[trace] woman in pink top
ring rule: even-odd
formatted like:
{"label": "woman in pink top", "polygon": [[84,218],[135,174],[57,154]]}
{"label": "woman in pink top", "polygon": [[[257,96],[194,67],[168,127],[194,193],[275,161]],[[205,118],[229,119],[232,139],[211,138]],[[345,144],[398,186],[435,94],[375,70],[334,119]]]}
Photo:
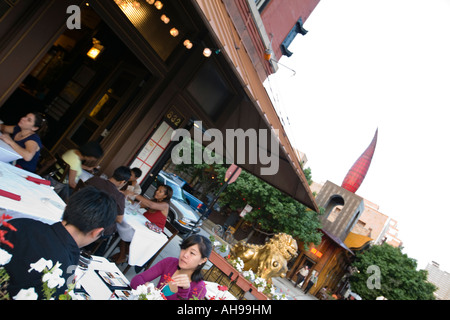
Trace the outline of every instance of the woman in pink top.
{"label": "woman in pink top", "polygon": [[139,285],[144,284],[160,277],[157,288],[161,289],[168,300],[204,299],[206,292],[206,286],[202,277],[201,271],[208,259],[212,249],[212,245],[209,239],[201,235],[192,235],[183,241],[180,246],[181,250],[179,258],[169,257],[162,260],[147,270],[133,277],[130,284],[133,289],[136,289]]}

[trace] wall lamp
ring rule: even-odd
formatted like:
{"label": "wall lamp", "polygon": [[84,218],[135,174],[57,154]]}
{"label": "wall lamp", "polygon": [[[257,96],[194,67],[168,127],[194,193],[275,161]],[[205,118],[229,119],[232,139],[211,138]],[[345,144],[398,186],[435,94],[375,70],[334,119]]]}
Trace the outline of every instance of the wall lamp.
{"label": "wall lamp", "polygon": [[104,46],[102,46],[100,41],[95,38],[93,38],[93,45],[87,53],[87,56],[94,60],[96,60],[100,54],[104,49]]}

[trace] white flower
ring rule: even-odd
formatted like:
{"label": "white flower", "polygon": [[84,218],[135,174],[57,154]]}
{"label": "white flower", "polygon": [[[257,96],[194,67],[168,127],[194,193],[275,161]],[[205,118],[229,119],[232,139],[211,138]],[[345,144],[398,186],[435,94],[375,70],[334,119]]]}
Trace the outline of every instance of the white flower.
{"label": "white flower", "polygon": [[232,265],[238,272],[242,272],[244,267],[244,263],[241,258],[240,259],[239,257],[235,260],[230,261]]}
{"label": "white flower", "polygon": [[159,289],[155,288],[153,283],[146,283],[148,284],[143,284],[138,286],[136,289],[132,290],[132,295],[136,298],[134,299],[143,300],[164,300]]}
{"label": "white flower", "polygon": [[53,268],[49,271],[45,273],[42,279],[43,282],[47,282],[47,286],[50,288],[55,288],[57,285],[59,289],[65,282],[64,278],[61,277],[63,273],[64,272],[60,269],[61,263],[57,262]]}
{"label": "white flower", "polygon": [[140,285],[135,289],[132,289],[132,294],[135,296],[140,296],[141,294],[146,295],[148,291],[147,290],[147,286],[144,284]]}
{"label": "white flower", "polygon": [[253,282],[256,278],[255,274],[254,273],[250,268],[248,271],[245,271],[242,273],[244,277],[245,278],[250,281]]}
{"label": "white flower", "polygon": [[263,292],[267,285],[267,284],[265,280],[265,279],[259,277],[255,279],[254,283],[257,288],[257,289],[259,292]]}
{"label": "white flower", "polygon": [[40,273],[47,267],[48,270],[52,269],[53,263],[51,260],[47,260],[43,258],[40,259],[40,260],[35,263],[31,263],[30,266],[31,268],[27,271],[30,272],[33,270],[35,270]]}
{"label": "white flower", "polygon": [[271,295],[275,294],[275,290],[276,290],[274,286],[271,286],[270,289],[270,294],[273,294]]}
{"label": "white flower", "polygon": [[5,265],[9,263],[12,256],[11,254],[10,254],[6,251],[2,249],[0,249],[0,265]]}
{"label": "white flower", "polygon": [[27,289],[21,289],[16,296],[13,297],[14,300],[36,300],[38,299],[38,295],[36,293],[34,288],[31,288]]}

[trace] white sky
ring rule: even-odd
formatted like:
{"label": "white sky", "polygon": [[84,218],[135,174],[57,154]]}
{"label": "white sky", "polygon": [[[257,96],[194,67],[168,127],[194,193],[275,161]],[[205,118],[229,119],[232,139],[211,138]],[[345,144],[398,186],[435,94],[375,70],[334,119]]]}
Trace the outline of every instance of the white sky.
{"label": "white sky", "polygon": [[380,206],[380,211],[398,221],[399,237],[404,243],[404,253],[418,261],[419,268],[423,269],[432,261],[437,261],[443,270],[450,271],[449,237],[450,225],[449,195],[450,171],[450,114],[447,110],[450,105],[450,0],[321,0],[304,25],[309,32],[304,36],[298,34],[289,49],[293,54],[290,58],[284,57],[279,62],[294,70],[295,74],[283,65],[266,83],[267,90],[276,95],[275,106],[284,120],[293,145],[306,154],[314,181],[321,182],[328,180],[340,185],[349,169],[371,142],[377,128],[379,129],[377,145],[371,166],[357,194]]}

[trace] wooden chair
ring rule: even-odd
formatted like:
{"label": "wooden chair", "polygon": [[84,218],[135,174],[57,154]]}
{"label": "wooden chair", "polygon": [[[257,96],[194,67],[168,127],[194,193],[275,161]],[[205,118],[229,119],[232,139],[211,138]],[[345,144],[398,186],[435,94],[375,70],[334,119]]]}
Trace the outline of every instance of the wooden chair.
{"label": "wooden chair", "polygon": [[74,189],[74,192],[76,192],[82,188],[84,188],[86,185],[83,180],[79,179],[79,182],[78,180],[77,184]]}
{"label": "wooden chair", "polygon": [[51,173],[53,173],[53,178],[59,182],[63,182],[68,175],[70,169],[70,165],[65,162],[58,154],[55,154],[55,157],[56,161],[54,165],[55,170]]}
{"label": "wooden chair", "polygon": [[[152,264],[158,256],[164,249],[168,244],[179,232],[173,225],[168,222],[166,222],[164,231],[163,232],[168,238],[168,239],[164,245],[153,255],[151,259],[146,262],[142,268],[142,269],[147,270]],[[123,274],[126,274],[130,267],[131,266],[127,264],[126,268],[124,269]],[[169,232],[165,231],[168,230]]]}
{"label": "wooden chair", "polygon": [[106,252],[107,251],[109,242],[115,237],[116,233],[114,233],[114,234],[107,238],[101,237],[103,238],[98,239],[92,243],[92,249],[90,252],[91,255],[94,255],[102,245],[102,244],[106,242],[106,247],[104,251]]}
{"label": "wooden chair", "polygon": [[49,169],[56,163],[56,159],[50,152],[46,147],[42,146],[40,150],[40,156],[38,164],[36,170],[36,174],[43,176],[49,173]]}

